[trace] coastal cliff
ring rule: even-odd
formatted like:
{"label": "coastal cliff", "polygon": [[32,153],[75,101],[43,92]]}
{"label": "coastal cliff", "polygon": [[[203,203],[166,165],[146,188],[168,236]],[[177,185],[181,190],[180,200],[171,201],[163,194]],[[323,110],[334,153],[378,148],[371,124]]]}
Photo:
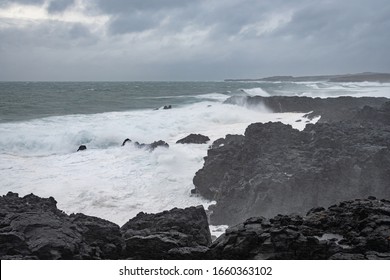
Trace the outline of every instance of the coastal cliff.
{"label": "coastal cliff", "polygon": [[227,136],[216,141],[208,151],[203,168],[198,171],[194,178],[195,192],[218,203],[211,208],[211,224],[235,224],[249,217],[259,215],[271,217],[277,214],[302,213],[313,207],[328,206],[341,200],[347,200],[372,195],[390,199],[390,129],[388,125],[389,103],[384,103],[381,108],[366,107],[357,110],[353,120],[327,123],[310,124],[302,131],[295,130],[291,126],[280,123],[252,123],[246,130],[244,136]]}

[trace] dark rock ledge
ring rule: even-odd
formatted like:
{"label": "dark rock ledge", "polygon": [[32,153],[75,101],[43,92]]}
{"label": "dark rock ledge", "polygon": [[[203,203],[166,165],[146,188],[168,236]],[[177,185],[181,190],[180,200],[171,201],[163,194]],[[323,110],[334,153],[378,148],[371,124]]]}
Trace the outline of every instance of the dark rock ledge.
{"label": "dark rock ledge", "polygon": [[390,200],[378,200],[374,197],[342,202],[326,210],[320,207],[310,210],[306,216],[293,215],[278,215],[271,219],[260,217],[253,217],[229,229],[212,244],[205,211],[201,206],[182,209],[174,209],[156,214],[141,213],[126,223],[122,228],[106,220],[81,214],[68,215],[57,209],[54,198],[41,198],[31,194],[21,198],[14,192],[0,197],[0,259],[161,259],[390,259]]}

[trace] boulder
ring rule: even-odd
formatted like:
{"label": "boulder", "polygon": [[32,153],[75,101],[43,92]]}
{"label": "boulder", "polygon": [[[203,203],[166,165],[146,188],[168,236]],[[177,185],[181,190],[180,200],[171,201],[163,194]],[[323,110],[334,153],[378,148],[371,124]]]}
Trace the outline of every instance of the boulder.
{"label": "boulder", "polygon": [[204,144],[211,140],[210,139],[210,138],[206,136],[199,134],[191,134],[187,136],[186,137],[179,140],[175,143],[182,144]]}
{"label": "boulder", "polygon": [[211,237],[208,225],[206,213],[202,206],[181,209],[175,208],[171,210],[155,214],[147,214],[142,212],[122,226],[121,230],[126,242],[126,250],[125,257],[133,259],[174,259],[183,257],[190,258],[194,253],[200,258],[207,250],[207,246],[211,245]]}

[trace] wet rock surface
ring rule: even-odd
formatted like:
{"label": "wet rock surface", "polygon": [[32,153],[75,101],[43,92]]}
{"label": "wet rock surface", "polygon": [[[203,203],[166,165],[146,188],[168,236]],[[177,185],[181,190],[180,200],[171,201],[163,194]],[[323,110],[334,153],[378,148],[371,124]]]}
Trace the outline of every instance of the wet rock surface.
{"label": "wet rock surface", "polygon": [[278,215],[269,220],[263,217],[251,218],[242,223],[230,228],[212,244],[208,254],[209,258],[216,259],[307,259],[311,260],[320,259],[390,259],[390,200],[379,200],[371,197],[366,199],[346,201],[332,206],[327,209],[321,208],[315,208],[308,212],[306,216],[290,215]]}

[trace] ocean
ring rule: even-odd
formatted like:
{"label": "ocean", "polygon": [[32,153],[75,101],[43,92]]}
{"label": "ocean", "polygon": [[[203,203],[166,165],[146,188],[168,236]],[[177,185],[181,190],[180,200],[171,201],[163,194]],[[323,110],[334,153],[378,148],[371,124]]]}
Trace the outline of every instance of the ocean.
{"label": "ocean", "polygon": [[[303,120],[304,113],[274,113],[263,106],[255,108],[222,103],[231,96],[242,95],[290,95],[315,97],[360,96],[390,97],[390,84],[366,83],[288,82],[0,82],[0,193],[4,196],[9,190],[22,196],[31,193],[44,197],[54,196],[58,203],[57,207],[69,214],[78,212],[103,218],[121,225],[140,212],[155,213],[175,207],[185,207],[202,204],[207,208],[213,202],[191,194],[193,175],[202,167],[209,145],[215,140],[228,134],[243,134],[248,125],[255,122],[280,121],[301,130],[308,123],[316,120]],[[169,144],[169,148],[158,147],[153,152],[130,145],[120,146],[126,137],[144,144],[163,139]],[[198,133],[211,137],[210,144],[177,144],[175,142],[191,133]],[[87,151],[76,152],[80,145],[87,145]],[[166,105],[171,105],[173,109],[165,110],[161,108]]]}

